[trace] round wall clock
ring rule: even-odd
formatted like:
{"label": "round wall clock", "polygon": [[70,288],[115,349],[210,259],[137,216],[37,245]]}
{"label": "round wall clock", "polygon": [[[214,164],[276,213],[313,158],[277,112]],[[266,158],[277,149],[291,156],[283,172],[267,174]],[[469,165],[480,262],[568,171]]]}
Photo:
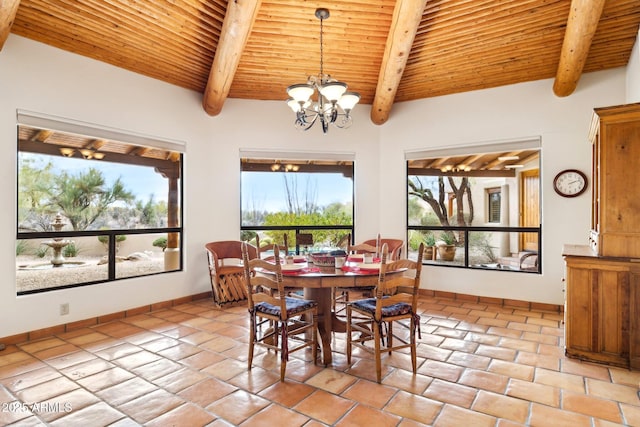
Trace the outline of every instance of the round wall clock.
{"label": "round wall clock", "polygon": [[558,173],[554,179],[553,184],[554,189],[560,196],[567,197],[576,197],[583,193],[587,188],[587,176],[581,171],[573,169],[567,169],[569,170],[564,170]]}

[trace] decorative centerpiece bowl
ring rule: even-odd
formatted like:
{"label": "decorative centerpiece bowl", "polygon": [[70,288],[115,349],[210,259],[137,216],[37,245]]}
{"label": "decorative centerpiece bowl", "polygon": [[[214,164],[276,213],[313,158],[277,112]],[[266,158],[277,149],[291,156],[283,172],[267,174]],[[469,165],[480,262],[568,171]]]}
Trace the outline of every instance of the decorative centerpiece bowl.
{"label": "decorative centerpiece bowl", "polygon": [[310,254],[311,259],[314,265],[321,267],[331,267],[335,266],[335,256],[325,252],[318,253],[314,253]]}
{"label": "decorative centerpiece bowl", "polygon": [[314,265],[321,267],[335,267],[335,257],[342,257],[346,256],[346,252],[343,250],[336,250],[329,252],[323,252],[313,253],[309,255]]}

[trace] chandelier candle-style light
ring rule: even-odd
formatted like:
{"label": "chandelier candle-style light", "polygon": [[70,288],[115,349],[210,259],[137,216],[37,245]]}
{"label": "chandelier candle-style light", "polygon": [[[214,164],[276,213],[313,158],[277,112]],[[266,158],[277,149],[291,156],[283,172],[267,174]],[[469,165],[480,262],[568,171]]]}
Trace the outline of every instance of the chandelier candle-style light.
{"label": "chandelier candle-style light", "polygon": [[[320,8],[315,11],[315,15],[320,21],[320,72],[318,76],[309,76],[307,83],[290,85],[286,90],[290,98],[286,101],[296,115],[295,127],[300,130],[307,130],[312,127],[315,122],[319,120],[322,126],[323,133],[327,133],[330,123],[339,128],[347,128],[352,124],[351,111],[360,99],[360,94],[355,92],[347,92],[347,84],[333,79],[329,74],[324,74],[323,65],[323,21],[329,18],[329,9]],[[316,102],[310,99],[317,89],[318,94]]]}

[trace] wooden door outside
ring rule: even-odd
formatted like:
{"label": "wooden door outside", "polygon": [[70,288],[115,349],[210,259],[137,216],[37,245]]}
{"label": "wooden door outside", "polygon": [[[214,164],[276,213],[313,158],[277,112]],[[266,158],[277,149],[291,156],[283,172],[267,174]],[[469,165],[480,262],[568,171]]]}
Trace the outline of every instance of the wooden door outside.
{"label": "wooden door outside", "polygon": [[[520,227],[540,227],[540,192],[539,169],[533,169],[524,171],[520,173]],[[524,251],[538,251],[538,235],[533,233],[520,233],[520,249]]]}

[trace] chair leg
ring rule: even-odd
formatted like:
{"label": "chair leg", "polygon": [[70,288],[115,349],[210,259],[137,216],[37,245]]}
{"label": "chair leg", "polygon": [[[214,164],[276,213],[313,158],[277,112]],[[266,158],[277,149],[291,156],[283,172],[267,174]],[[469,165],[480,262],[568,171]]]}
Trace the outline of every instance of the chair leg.
{"label": "chair leg", "polygon": [[391,355],[392,351],[393,343],[393,322],[389,320],[388,324],[387,339],[387,347],[389,350],[388,354]]}
{"label": "chair leg", "polygon": [[[285,341],[285,336],[284,334],[281,341],[280,352],[281,365],[280,368],[280,381],[284,383],[288,355],[285,350],[289,343]],[[288,327],[288,321],[282,321],[280,322],[276,322],[277,325],[279,325],[279,331],[286,331]]]}
{"label": "chair leg", "polygon": [[381,384],[381,346],[380,339],[381,341],[380,327],[380,323],[372,325],[374,332],[374,349],[375,353],[376,371],[377,382]]}
{"label": "chair leg", "polygon": [[256,320],[255,315],[252,315],[250,319],[250,334],[249,339],[248,366],[248,370],[251,370],[253,357],[254,353],[254,347],[256,335]]}
{"label": "chair leg", "polygon": [[285,381],[286,363],[286,360],[284,359],[281,360],[280,375],[280,381],[283,382]]}
{"label": "chair leg", "polygon": [[417,370],[417,357],[416,338],[415,329],[420,326],[415,324],[415,319],[412,317],[410,324],[411,329],[410,332],[411,352],[411,356],[413,373],[416,374]]}
{"label": "chair leg", "polygon": [[317,320],[317,316],[313,313],[311,313],[310,318],[311,316],[312,332],[311,330],[312,342],[312,356],[314,365],[318,364],[317,363],[318,337]]}
{"label": "chair leg", "polygon": [[352,319],[352,311],[350,307],[347,308],[346,337],[347,341],[346,350],[347,360],[348,365],[351,363],[352,347],[352,327],[351,323]]}

